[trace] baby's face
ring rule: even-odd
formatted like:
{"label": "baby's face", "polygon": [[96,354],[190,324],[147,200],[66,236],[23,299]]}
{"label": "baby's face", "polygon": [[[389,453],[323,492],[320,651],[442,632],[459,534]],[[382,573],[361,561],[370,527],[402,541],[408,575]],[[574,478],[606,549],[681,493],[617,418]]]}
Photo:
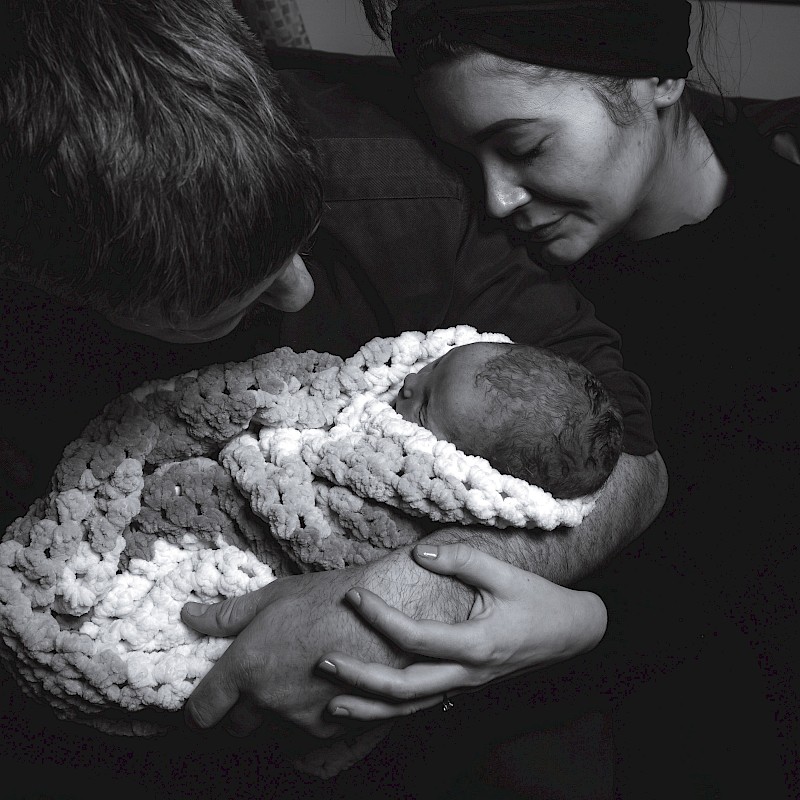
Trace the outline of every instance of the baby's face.
{"label": "baby's face", "polygon": [[497,414],[490,404],[484,382],[475,380],[483,369],[488,359],[504,351],[504,345],[498,343],[480,342],[454,348],[418,372],[407,376],[397,398],[396,410],[405,419],[427,428],[438,438],[452,442],[464,452],[478,455],[489,428],[493,427],[488,414]]}

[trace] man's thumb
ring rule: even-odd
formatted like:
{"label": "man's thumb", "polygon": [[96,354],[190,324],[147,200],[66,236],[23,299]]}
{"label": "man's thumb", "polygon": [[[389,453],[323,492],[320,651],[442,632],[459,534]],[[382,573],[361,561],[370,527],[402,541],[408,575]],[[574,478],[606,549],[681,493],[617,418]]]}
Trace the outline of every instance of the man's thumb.
{"label": "man's thumb", "polygon": [[244,629],[267,603],[267,596],[262,589],[241,596],[228,598],[217,603],[207,604],[188,602],[181,608],[181,618],[184,623],[193,629],[206,635],[222,637],[234,636]]}

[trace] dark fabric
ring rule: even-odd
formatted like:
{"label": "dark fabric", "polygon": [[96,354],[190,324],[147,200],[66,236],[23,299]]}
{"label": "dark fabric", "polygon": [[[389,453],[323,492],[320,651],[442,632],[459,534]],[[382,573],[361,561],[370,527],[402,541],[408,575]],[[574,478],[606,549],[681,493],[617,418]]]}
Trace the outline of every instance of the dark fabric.
{"label": "dark fabric", "polygon": [[[569,269],[576,283],[595,301],[605,319],[620,329],[625,339],[626,363],[645,376],[652,389],[658,439],[670,472],[675,499],[720,520],[775,518],[784,512],[779,497],[790,496],[796,481],[800,426],[796,414],[800,373],[793,293],[780,281],[777,264],[796,262],[799,243],[796,227],[800,184],[800,168],[770,152],[744,118],[734,125],[708,129],[733,178],[733,195],[704,222],[645,242],[612,241]],[[759,555],[767,543],[778,540],[791,547],[796,539],[762,531],[763,522],[753,533],[737,535],[734,548],[721,537],[710,544],[717,558],[697,558],[703,569],[718,572],[734,558],[743,565]],[[710,536],[681,531],[684,564]]]}
{"label": "dark fabric", "polygon": [[[800,168],[770,152],[754,127],[743,116],[733,124],[708,124],[708,133],[733,179],[733,194],[706,222],[636,244],[617,238],[569,269],[582,291],[594,301],[600,315],[623,333],[627,364],[645,377],[652,390],[656,434],[671,477],[668,502],[656,523],[628,556],[646,564],[659,561],[674,574],[675,586],[707,586],[709,598],[745,638],[760,667],[771,725],[765,741],[781,755],[789,796],[797,796],[800,730],[799,721],[800,595],[797,582],[800,562],[794,499],[798,494],[800,366],[796,325],[796,298],[780,275],[781,266],[797,263],[800,240],[797,233]],[[613,642],[615,625],[628,625],[634,593],[610,576],[595,585],[609,604]],[[734,693],[730,672],[720,671],[719,678]]]}
{"label": "dark fabric", "polygon": [[577,2],[573,0],[494,0],[408,0],[399,3],[392,15],[392,45],[394,53],[407,72],[415,74],[426,65],[420,59],[419,46],[437,36],[454,43],[469,44],[513,60],[594,74],[628,77],[686,77],[693,66],[688,52],[690,3],[678,0],[600,0]]}

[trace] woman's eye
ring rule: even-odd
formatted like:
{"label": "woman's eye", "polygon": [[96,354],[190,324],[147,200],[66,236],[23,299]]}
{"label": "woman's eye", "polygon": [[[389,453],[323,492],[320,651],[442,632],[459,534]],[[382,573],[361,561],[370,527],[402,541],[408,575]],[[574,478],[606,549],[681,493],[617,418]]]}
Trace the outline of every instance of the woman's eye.
{"label": "woman's eye", "polygon": [[537,159],[541,153],[541,147],[536,147],[524,152],[525,153],[507,152],[506,157],[512,161],[524,163],[528,163]]}
{"label": "woman's eye", "polygon": [[512,161],[526,163],[536,160],[543,153],[545,138],[534,147],[522,150],[507,148],[503,154],[508,159]]}

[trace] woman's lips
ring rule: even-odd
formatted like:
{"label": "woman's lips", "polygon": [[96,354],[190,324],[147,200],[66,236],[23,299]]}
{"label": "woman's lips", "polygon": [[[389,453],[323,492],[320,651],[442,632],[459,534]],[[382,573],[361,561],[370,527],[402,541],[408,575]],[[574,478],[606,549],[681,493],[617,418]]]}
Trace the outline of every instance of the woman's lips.
{"label": "woman's lips", "polygon": [[519,230],[527,234],[533,241],[541,243],[550,239],[556,235],[558,227],[566,217],[562,216],[552,222],[541,225],[526,226],[524,225],[517,226]]}

